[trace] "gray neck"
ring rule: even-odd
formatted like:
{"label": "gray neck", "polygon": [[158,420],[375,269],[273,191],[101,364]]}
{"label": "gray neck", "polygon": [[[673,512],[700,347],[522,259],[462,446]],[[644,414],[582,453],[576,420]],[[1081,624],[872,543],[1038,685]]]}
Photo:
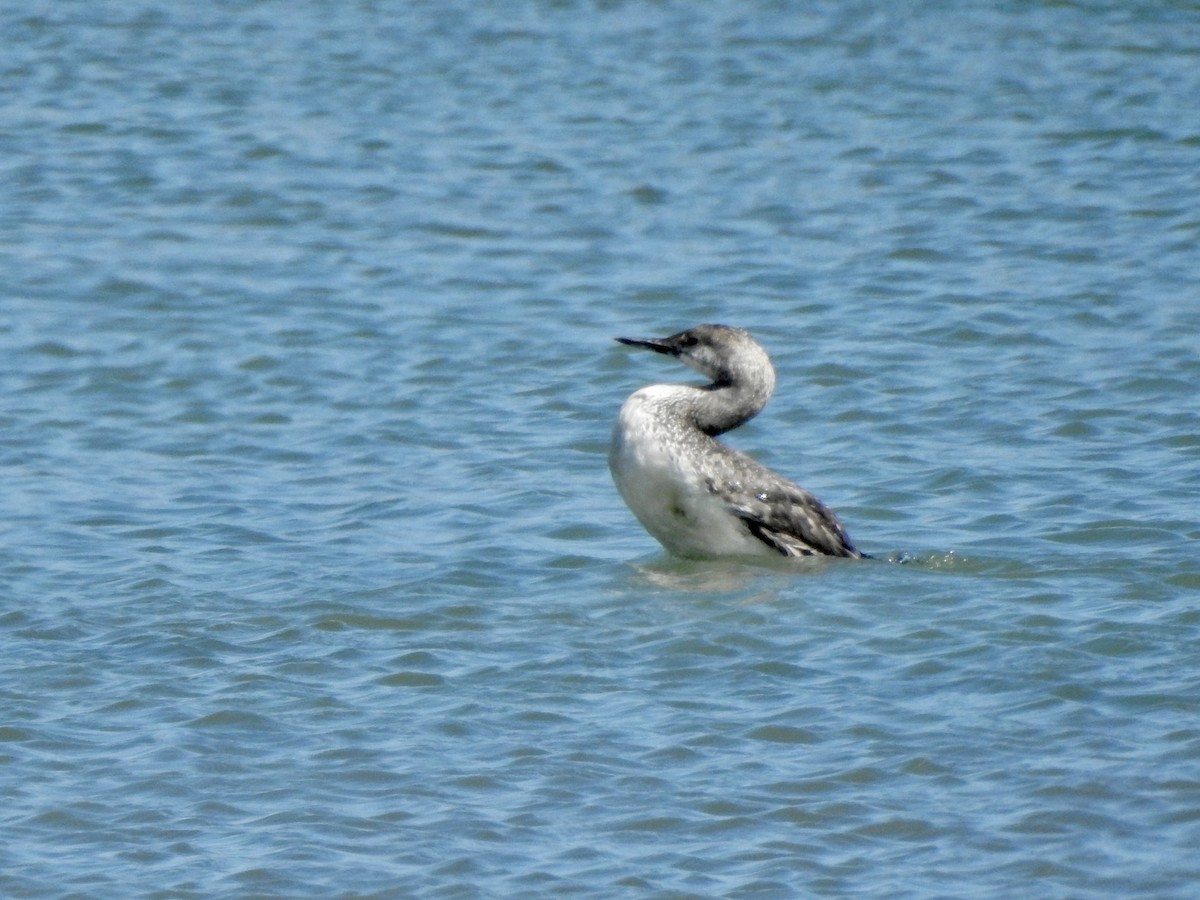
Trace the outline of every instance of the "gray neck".
{"label": "gray neck", "polygon": [[762,410],[772,394],[775,384],[774,372],[770,370],[755,369],[727,379],[719,380],[705,387],[696,397],[693,409],[694,422],[700,430],[712,437],[736,428],[756,415]]}

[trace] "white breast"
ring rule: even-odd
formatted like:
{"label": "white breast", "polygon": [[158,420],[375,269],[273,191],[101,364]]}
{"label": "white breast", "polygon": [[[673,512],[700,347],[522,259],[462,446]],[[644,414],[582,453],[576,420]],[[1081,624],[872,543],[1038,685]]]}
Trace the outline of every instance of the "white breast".
{"label": "white breast", "polygon": [[705,474],[697,468],[704,462],[696,454],[695,427],[682,419],[679,412],[687,393],[698,389],[679,385],[652,385],[633,393],[623,405],[614,431],[609,456],[610,469],[622,498],[648,532],[673,553],[682,556],[701,557],[734,554],[772,555],[773,551],[750,534],[741,521],[709,490]]}

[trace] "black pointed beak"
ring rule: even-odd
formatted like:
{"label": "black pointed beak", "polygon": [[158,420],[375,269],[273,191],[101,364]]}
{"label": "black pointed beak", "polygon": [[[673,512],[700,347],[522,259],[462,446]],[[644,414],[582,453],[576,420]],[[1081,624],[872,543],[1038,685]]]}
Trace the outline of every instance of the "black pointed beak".
{"label": "black pointed beak", "polygon": [[619,342],[630,346],[646,348],[662,354],[673,355],[678,355],[679,351],[678,348],[664,340],[658,339],[640,339],[621,337],[614,338]]}

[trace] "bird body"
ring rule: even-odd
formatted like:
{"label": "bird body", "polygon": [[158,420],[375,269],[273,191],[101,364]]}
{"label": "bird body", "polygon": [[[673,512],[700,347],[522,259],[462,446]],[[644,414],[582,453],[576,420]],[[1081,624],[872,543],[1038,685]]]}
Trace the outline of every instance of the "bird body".
{"label": "bird body", "polygon": [[743,453],[729,448],[715,438],[758,414],[773,392],[776,374],[767,354],[745,330],[719,325],[701,325],[663,339],[617,339],[622,342],[676,357],[713,380],[705,386],[655,384],[634,392],[622,406],[613,435],[609,457],[610,468],[622,498],[648,532],[673,554],[685,557],[760,555],[861,557],[835,515],[807,491]]}

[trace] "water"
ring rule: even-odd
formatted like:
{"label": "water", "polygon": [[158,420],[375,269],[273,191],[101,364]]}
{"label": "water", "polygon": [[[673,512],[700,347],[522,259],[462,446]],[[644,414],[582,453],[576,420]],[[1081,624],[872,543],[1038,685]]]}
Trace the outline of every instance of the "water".
{"label": "water", "polygon": [[[17,897],[404,896],[1193,896],[1200,876],[1200,634],[1198,342],[1200,21],[1191,3],[737,4],[146,3],[5,4],[0,129],[0,642],[0,894]],[[683,563],[662,556],[619,501],[604,465],[608,433],[620,402],[639,385],[689,374],[611,343],[613,334],[665,334],[703,320],[747,326],[774,354],[781,386],[765,413],[730,439],[832,504],[864,551],[909,563]]]}

